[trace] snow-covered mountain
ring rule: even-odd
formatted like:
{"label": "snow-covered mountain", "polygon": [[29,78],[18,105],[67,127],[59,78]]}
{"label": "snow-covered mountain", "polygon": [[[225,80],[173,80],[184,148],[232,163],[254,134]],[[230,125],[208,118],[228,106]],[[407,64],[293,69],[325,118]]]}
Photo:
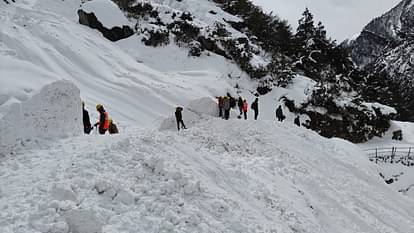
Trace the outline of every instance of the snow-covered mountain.
{"label": "snow-covered mountain", "polygon": [[392,9],[381,16],[373,20],[364,28],[359,36],[353,39],[353,49],[352,53],[354,61],[360,66],[364,66],[375,61],[378,57],[382,56],[390,49],[401,43],[409,37],[413,32],[413,28],[412,26],[414,22],[413,9],[413,4],[411,0],[404,0]]}
{"label": "snow-covered mountain", "polygon": [[376,18],[365,27],[360,35],[355,40],[351,42],[352,56],[354,61],[359,65],[365,68],[372,76],[373,88],[379,90],[377,95],[374,94],[375,98],[382,102],[396,107],[400,113],[400,120],[413,120],[412,115],[414,108],[413,94],[412,87],[414,86],[413,59],[414,23],[414,2],[410,0],[404,0],[391,10],[380,17]]}

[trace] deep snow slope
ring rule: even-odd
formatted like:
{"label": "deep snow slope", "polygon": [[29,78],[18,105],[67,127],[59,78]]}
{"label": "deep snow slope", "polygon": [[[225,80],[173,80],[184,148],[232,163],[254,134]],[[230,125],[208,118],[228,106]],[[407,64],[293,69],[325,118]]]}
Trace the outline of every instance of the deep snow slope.
{"label": "deep snow slope", "polygon": [[377,174],[377,167],[369,162],[361,151],[350,143],[336,139],[325,139],[310,131],[264,121],[219,120],[214,118],[192,125],[190,129],[183,132],[131,129],[120,135],[109,137],[94,135],[67,139],[54,143],[51,149],[28,151],[0,161],[0,231],[6,233],[63,232],[81,233],[100,232],[111,233],[130,232],[141,233],[162,232],[227,232],[346,233],[364,232],[369,233],[405,233],[414,231],[414,202],[399,195],[383,183]]}
{"label": "deep snow slope", "polygon": [[[82,99],[86,101],[86,105],[95,113],[94,107],[98,102],[104,105],[115,121],[144,126],[153,126],[158,123],[157,119],[172,112],[175,105],[184,105],[194,98],[217,95],[232,87],[217,72],[203,71],[180,73],[163,73],[150,68],[123,51],[116,45],[102,37],[100,33],[78,24],[76,12],[80,5],[80,0],[55,1],[51,0],[20,0],[10,4],[0,1],[0,74],[0,85],[5,88],[0,89],[0,117],[12,103],[26,100],[44,85],[60,79],[71,80],[80,88]],[[216,88],[211,88],[211,83],[215,83]],[[160,67],[163,61],[159,60]]]}

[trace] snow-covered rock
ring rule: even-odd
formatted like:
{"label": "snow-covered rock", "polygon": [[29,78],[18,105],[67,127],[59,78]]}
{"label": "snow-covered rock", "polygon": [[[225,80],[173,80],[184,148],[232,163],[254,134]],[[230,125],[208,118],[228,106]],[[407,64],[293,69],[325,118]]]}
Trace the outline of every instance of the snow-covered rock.
{"label": "snow-covered rock", "polygon": [[97,18],[106,28],[110,29],[117,26],[119,27],[132,25],[127,19],[124,14],[114,2],[110,0],[91,0],[93,1],[88,1],[82,5],[81,9],[87,13],[94,13]]}
{"label": "snow-covered rock", "polygon": [[84,4],[81,9],[78,10],[79,19],[79,23],[90,27],[98,30],[102,33],[104,37],[112,41],[116,41],[127,38],[134,34],[133,29],[128,25],[132,24],[129,22],[115,3],[109,0],[92,0],[94,1],[89,1]]}
{"label": "snow-covered rock", "polygon": [[24,147],[31,147],[41,143],[47,140],[53,140],[78,135],[82,132],[82,118],[80,92],[78,88],[72,83],[68,81],[59,81],[43,87],[40,92],[27,101],[22,103],[17,103],[11,106],[9,112],[4,115],[0,120],[0,154],[4,155],[10,153],[19,148]]}

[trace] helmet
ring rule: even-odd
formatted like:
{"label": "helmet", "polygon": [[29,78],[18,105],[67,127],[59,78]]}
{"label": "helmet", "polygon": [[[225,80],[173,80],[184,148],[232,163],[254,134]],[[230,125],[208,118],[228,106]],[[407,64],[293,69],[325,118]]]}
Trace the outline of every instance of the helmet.
{"label": "helmet", "polygon": [[97,104],[96,106],[96,110],[98,110],[104,107],[100,104]]}

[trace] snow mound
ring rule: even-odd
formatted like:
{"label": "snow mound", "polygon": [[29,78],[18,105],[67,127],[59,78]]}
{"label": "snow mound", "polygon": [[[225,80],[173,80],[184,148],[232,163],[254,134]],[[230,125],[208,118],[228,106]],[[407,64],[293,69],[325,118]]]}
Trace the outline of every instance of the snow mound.
{"label": "snow mound", "polygon": [[71,136],[78,135],[82,130],[80,91],[74,84],[68,81],[57,81],[42,88],[40,92],[27,101],[22,103],[16,103],[10,107],[9,111],[0,121],[0,155],[8,154],[21,147],[30,147],[34,145],[39,144],[46,140],[54,140]]}
{"label": "snow mound", "polygon": [[[206,97],[191,101],[189,105],[184,109],[182,114],[183,116],[183,120],[187,127],[203,120],[209,119],[212,117],[218,117],[219,113],[218,104],[211,98]],[[162,130],[171,130],[177,128],[176,123],[175,114],[163,120],[159,129]],[[172,110],[173,114],[175,112]]]}
{"label": "snow mound", "polygon": [[216,102],[210,98],[206,97],[207,98],[202,98],[192,101],[188,106],[189,111],[195,112],[196,113],[210,116],[217,117],[219,116],[219,111],[217,102]]}
{"label": "snow mound", "polygon": [[88,13],[94,13],[97,18],[106,28],[110,29],[117,26],[127,26],[132,24],[127,20],[127,19],[123,13],[118,7],[115,3],[109,0],[95,0],[87,2],[82,6],[83,10]]}

